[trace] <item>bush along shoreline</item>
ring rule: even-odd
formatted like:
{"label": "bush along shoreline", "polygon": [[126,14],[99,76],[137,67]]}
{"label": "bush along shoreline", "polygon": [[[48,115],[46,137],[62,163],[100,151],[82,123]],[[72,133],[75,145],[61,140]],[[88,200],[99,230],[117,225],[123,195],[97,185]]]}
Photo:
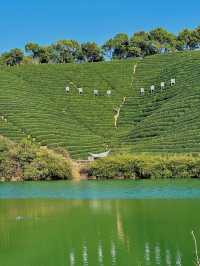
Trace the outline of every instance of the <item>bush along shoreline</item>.
{"label": "bush along shoreline", "polygon": [[11,141],[6,137],[0,136],[0,181],[34,181],[67,180],[96,179],[131,179],[135,180],[142,179],[165,179],[169,178],[173,179],[194,178],[200,178],[200,154],[169,154],[163,155],[141,154],[127,154],[113,155],[106,158],[83,164],[71,160],[67,152],[61,148],[54,150],[49,149],[45,146],[41,146],[33,141],[35,140],[28,138],[24,139],[19,143],[15,143]]}
{"label": "bush along shoreline", "polygon": [[41,147],[37,144],[30,138],[23,139],[19,144],[17,144],[4,137],[0,136],[0,181],[20,181],[37,180],[35,181],[44,180],[66,180],[72,178],[72,167],[71,161],[67,153],[61,149],[56,151],[48,149],[47,147]]}
{"label": "bush along shoreline", "polygon": [[133,180],[142,179],[162,179],[169,178],[173,179],[177,178],[181,179],[186,178],[200,178],[200,155],[188,154],[176,154],[160,155],[140,154],[135,155],[121,155],[111,156],[98,161],[94,161],[90,166],[88,173],[89,178],[94,177],[97,179],[135,179]]}

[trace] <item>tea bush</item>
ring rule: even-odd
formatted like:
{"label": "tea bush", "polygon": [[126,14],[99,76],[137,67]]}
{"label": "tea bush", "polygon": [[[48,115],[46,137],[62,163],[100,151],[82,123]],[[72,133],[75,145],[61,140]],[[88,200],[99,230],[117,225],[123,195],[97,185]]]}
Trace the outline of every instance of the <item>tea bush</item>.
{"label": "tea bush", "polygon": [[[148,152],[155,153],[200,153],[200,111],[199,107],[200,91],[200,50],[191,52],[180,52],[146,57],[142,59],[136,59],[85,64],[55,64],[24,65],[12,68],[0,67],[0,135],[4,135],[16,142],[30,135],[35,138],[36,142],[54,149],[58,147],[62,147],[67,150],[73,159],[84,159],[88,157],[88,153],[99,153],[105,151],[106,146],[114,152],[134,153]],[[116,129],[114,125],[114,112],[122,103],[124,96],[126,100],[120,110]],[[176,78],[176,86],[170,86],[170,78]],[[150,85],[155,85],[155,93],[150,93]],[[140,88],[145,88],[145,96],[140,96]],[[160,89],[161,81],[165,82],[165,91]],[[99,91],[99,95],[95,97],[93,93],[94,88]],[[79,95],[77,88],[83,88],[83,95]],[[65,90],[66,85],[71,88],[68,94]],[[106,95],[107,90],[111,90],[111,96]],[[133,68],[137,64],[136,71],[133,75]]]}

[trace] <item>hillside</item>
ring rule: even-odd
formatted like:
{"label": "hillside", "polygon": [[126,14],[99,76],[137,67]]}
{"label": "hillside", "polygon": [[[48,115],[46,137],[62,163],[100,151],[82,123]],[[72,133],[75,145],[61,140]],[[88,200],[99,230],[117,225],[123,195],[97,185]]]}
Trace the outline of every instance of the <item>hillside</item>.
{"label": "hillside", "polygon": [[[18,67],[0,69],[0,134],[17,141],[25,136],[30,135],[43,145],[47,145],[52,148],[57,147],[63,147],[67,149],[73,158],[86,158],[89,152],[100,152],[105,150],[108,145],[113,151],[146,152],[200,152],[200,52],[186,52],[180,53],[154,56],[143,59],[84,64],[46,65],[25,65]],[[121,108],[117,123],[118,127],[114,128],[114,108],[118,108],[122,102],[125,96],[126,100]],[[166,90],[162,92],[159,88],[161,80],[168,83]],[[175,76],[177,82],[175,86],[169,87],[169,80]],[[154,84],[158,87],[153,95],[150,94],[149,87]],[[145,87],[145,96],[140,96],[140,87]],[[95,97],[92,90],[98,88],[100,95]],[[77,87],[83,88],[83,95],[78,95]],[[65,86],[70,86],[70,93],[65,92]],[[105,94],[109,88],[112,92],[110,97]],[[137,62],[136,74],[133,74],[133,69]]]}

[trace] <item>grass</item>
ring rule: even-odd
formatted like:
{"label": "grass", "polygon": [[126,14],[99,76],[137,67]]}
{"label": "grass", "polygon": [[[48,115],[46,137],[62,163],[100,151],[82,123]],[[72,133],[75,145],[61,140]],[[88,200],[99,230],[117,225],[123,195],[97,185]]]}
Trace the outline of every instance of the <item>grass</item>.
{"label": "grass", "polygon": [[[30,136],[42,145],[54,149],[61,147],[69,151],[71,157],[75,159],[82,159],[87,157],[89,152],[99,153],[105,150],[108,145],[114,153],[137,153],[146,152],[158,154],[166,153],[196,153],[200,152],[200,57],[200,52],[187,52],[153,56],[143,59],[85,64],[47,65],[26,65],[17,67],[0,69],[0,134],[18,142],[23,138]],[[127,100],[120,111],[117,130],[114,126],[114,114],[113,109],[119,107],[125,95]],[[161,81],[167,82],[166,90],[162,92],[158,88]],[[174,76],[178,83],[173,87],[169,87],[169,82]],[[154,95],[150,95],[149,89],[154,83],[157,89]],[[78,96],[77,87],[83,87],[84,95]],[[141,98],[139,91],[141,87],[145,87],[145,96]],[[100,94],[98,97],[93,96],[93,89],[98,89]],[[71,88],[70,93],[66,94],[64,89],[68,84]],[[108,89],[112,89],[112,97],[107,97],[106,93]],[[138,65],[134,76],[133,68],[137,61]]]}

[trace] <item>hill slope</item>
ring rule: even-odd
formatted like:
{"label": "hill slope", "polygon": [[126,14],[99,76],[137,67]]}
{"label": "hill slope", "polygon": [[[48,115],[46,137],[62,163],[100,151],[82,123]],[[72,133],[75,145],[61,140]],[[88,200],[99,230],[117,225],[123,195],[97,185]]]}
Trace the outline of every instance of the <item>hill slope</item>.
{"label": "hill slope", "polygon": [[[12,68],[0,68],[0,134],[18,140],[26,135],[30,135],[43,145],[54,147],[60,146],[66,148],[74,158],[85,158],[89,152],[99,152],[104,151],[107,145],[114,151],[118,151],[175,152],[200,152],[200,52],[180,53],[148,57],[143,60],[133,60],[77,65],[73,64],[59,65],[29,65]],[[119,127],[114,127],[114,109],[118,108],[123,101],[126,96],[126,100],[122,106],[117,123]],[[159,88],[161,80],[167,82],[166,91],[161,92]],[[169,87],[169,80],[176,76],[177,83],[174,87]],[[148,88],[153,84],[157,86],[155,94],[151,95]],[[145,87],[145,96],[141,97],[139,91],[141,87]],[[77,92],[77,87],[82,87],[84,92],[81,97]],[[93,89],[99,89],[100,96],[93,96]],[[112,97],[105,94],[109,88],[112,92]],[[70,92],[65,94],[65,88],[69,84]],[[133,74],[133,69],[137,62],[136,74]]]}

